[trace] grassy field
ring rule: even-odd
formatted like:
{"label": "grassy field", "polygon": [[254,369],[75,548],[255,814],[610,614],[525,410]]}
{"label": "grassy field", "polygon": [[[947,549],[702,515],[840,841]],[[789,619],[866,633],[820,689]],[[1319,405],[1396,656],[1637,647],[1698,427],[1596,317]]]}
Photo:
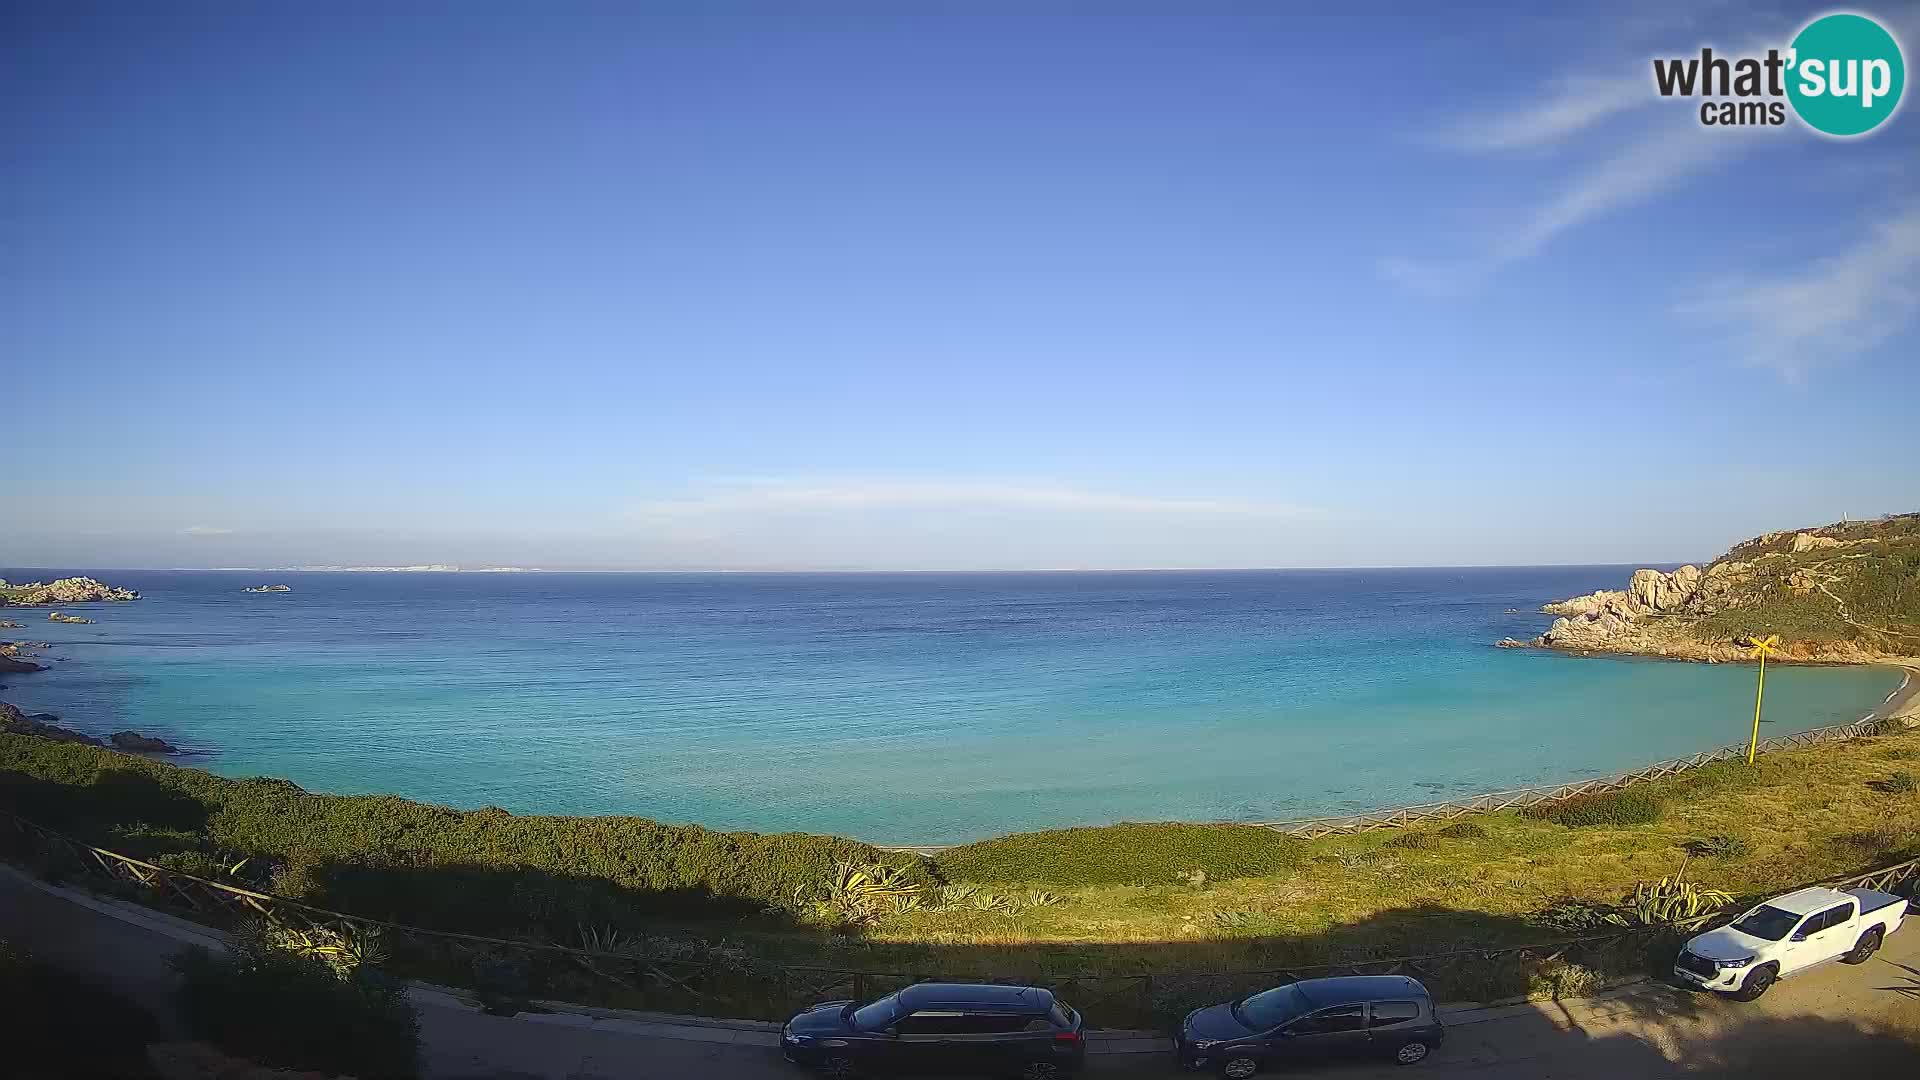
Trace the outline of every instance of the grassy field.
{"label": "grassy field", "polygon": [[238,781],[89,748],[0,735],[0,804],[96,842],[194,872],[219,875],[224,860],[249,859],[239,877],[323,905],[419,925],[579,944],[582,927],[724,936],[784,962],[835,967],[973,974],[1258,968],[1553,938],[1541,914],[1565,898],[1614,903],[1637,882],[1676,873],[1741,896],[1920,855],[1920,733],[1765,755],[1755,766],[1727,762],[1546,814],[1483,814],[1445,827],[1303,841],[1244,826],[1129,825],[1010,836],[953,849],[923,863],[902,855],[903,887],[928,901],[921,908],[846,923],[816,905],[840,861],[880,861],[875,850],[846,840],[716,833],[626,819],[517,818],[500,811],[459,812],[388,798],[312,796],[279,781]]}

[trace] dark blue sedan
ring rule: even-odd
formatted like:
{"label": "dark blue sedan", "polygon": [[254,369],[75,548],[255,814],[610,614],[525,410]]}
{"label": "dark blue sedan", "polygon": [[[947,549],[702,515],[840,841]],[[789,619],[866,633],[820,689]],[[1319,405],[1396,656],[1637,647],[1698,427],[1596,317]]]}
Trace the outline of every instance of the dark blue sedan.
{"label": "dark blue sedan", "polygon": [[1305,980],[1258,993],[1239,1001],[1198,1009],[1186,1017],[1176,1038],[1176,1054],[1183,1069],[1215,1071],[1229,1078],[1247,1078],[1266,1068],[1357,1057],[1380,1056],[1401,1064],[1417,1064],[1444,1040],[1444,1030],[1434,1012],[1431,996],[1417,980],[1390,974]]}

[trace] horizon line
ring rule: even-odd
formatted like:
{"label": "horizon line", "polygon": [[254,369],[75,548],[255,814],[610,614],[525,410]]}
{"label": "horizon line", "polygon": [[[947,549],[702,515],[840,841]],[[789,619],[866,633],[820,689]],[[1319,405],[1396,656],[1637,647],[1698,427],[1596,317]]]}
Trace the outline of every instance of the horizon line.
{"label": "horizon line", "polygon": [[[1308,566],[1011,567],[960,568],[936,567],[904,568],[738,568],[716,567],[668,568],[544,568],[454,567],[450,569],[418,569],[414,567],[360,567],[346,568],[139,566],[97,566],[83,569],[100,572],[177,572],[339,574],[362,573],[437,575],[461,574],[526,575],[583,574],[687,575],[692,574],[766,575],[1010,574],[1204,573],[1209,572],[1323,572],[1369,570],[1547,569],[1593,567],[1618,567],[1655,568],[1710,564],[1712,560],[1638,561],[1612,562],[1467,563],[1457,564],[1379,564]],[[72,573],[78,567],[20,566],[7,569]]]}

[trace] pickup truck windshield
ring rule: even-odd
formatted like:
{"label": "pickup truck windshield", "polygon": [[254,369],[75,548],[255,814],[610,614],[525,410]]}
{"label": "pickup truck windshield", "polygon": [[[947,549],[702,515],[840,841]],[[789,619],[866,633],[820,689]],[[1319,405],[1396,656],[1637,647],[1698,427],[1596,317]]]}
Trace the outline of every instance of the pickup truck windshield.
{"label": "pickup truck windshield", "polygon": [[1779,941],[1787,935],[1799,920],[1799,916],[1767,905],[1763,905],[1745,915],[1733,924],[1733,929],[1757,937],[1772,941]]}
{"label": "pickup truck windshield", "polygon": [[1252,1031],[1263,1031],[1272,1029],[1312,1010],[1313,1005],[1293,986],[1284,986],[1254,995],[1232,1006],[1231,1010],[1236,1019]]}

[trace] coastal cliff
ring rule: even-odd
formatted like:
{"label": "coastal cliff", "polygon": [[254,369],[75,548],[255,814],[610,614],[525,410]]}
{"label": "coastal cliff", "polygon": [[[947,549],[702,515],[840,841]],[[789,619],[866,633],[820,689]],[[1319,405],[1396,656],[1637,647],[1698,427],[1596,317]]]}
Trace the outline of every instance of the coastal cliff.
{"label": "coastal cliff", "polygon": [[1583,653],[1621,653],[1711,662],[1749,659],[1749,640],[1777,633],[1781,640],[1777,659],[1808,662],[1869,663],[1920,656],[1920,514],[1902,514],[1867,522],[1852,522],[1765,534],[1737,545],[1703,569],[1690,564],[1671,571],[1636,569],[1624,590],[1605,590],[1544,605],[1542,612],[1559,616],[1543,634],[1528,642],[1501,642]]}

